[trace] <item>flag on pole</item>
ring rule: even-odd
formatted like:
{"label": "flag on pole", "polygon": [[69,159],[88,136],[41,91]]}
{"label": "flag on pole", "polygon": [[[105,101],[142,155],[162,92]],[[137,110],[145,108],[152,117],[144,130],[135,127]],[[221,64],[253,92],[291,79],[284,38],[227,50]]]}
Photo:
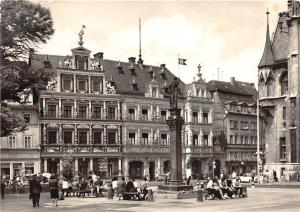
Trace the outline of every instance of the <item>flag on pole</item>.
{"label": "flag on pole", "polygon": [[180,58],[178,58],[178,64],[181,65],[186,65],[186,59]]}

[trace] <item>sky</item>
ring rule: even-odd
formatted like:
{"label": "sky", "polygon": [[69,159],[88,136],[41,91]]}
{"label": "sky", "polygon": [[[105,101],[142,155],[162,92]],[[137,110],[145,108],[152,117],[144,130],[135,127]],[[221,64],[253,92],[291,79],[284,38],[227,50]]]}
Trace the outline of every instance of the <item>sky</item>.
{"label": "sky", "polygon": [[92,51],[91,55],[100,52],[104,52],[104,59],[127,61],[129,57],[139,57],[139,18],[141,18],[142,57],[145,65],[153,65],[166,64],[167,68],[178,77],[178,57],[186,59],[187,66],[179,65],[179,77],[186,83],[191,83],[197,73],[197,65],[201,64],[203,77],[207,82],[211,80],[220,80],[229,81],[232,76],[237,80],[257,83],[257,66],[262,55],[265,41],[267,20],[266,10],[269,9],[270,32],[274,32],[278,18],[278,13],[287,10],[287,1],[117,1],[85,1],[31,0],[37,2],[50,9],[54,23],[55,33],[47,43],[36,50],[41,54],[71,55],[71,49],[77,47],[79,39],[78,34],[83,24],[85,26],[83,39],[85,47]]}

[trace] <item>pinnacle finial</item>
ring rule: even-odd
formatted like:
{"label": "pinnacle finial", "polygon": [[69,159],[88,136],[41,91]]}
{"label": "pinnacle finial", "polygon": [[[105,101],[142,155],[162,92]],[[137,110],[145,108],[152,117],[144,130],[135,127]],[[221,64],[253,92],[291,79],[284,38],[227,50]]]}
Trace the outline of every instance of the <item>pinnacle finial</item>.
{"label": "pinnacle finial", "polygon": [[198,73],[197,75],[200,79],[202,76],[201,70],[202,66],[200,64],[196,67],[198,68]]}
{"label": "pinnacle finial", "polygon": [[82,28],[80,32],[79,33],[79,41],[78,43],[82,48],[83,42],[84,44],[83,40],[84,30],[83,29],[87,27],[84,25],[82,25]]}

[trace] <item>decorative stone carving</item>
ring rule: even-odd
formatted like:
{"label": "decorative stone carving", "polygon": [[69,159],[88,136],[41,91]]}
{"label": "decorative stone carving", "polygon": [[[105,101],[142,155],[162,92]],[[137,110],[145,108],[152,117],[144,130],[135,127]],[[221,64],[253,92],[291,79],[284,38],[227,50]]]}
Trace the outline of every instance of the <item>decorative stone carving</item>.
{"label": "decorative stone carving", "polygon": [[72,60],[68,58],[65,58],[64,61],[64,67],[67,68],[72,68]]}
{"label": "decorative stone carving", "polygon": [[91,69],[94,70],[100,70],[99,65],[100,65],[98,61],[91,61]]}
{"label": "decorative stone carving", "polygon": [[48,82],[47,89],[49,91],[55,91],[57,88],[58,83],[56,78],[53,79]]}
{"label": "decorative stone carving", "polygon": [[118,125],[107,125],[107,129],[118,129]]}
{"label": "decorative stone carving", "polygon": [[96,125],[98,124],[94,125],[91,127],[94,129],[103,129],[103,125]]}
{"label": "decorative stone carving", "polygon": [[54,123],[51,123],[47,124],[47,127],[50,128],[58,128],[59,127],[58,124]]}
{"label": "decorative stone carving", "polygon": [[106,84],[106,90],[107,94],[116,94],[116,91],[114,86],[110,84],[112,83],[108,82]]}
{"label": "decorative stone carving", "polygon": [[80,124],[76,126],[78,127],[76,128],[81,129],[89,129],[89,125],[85,124]]}
{"label": "decorative stone carving", "polygon": [[64,124],[63,123],[62,128],[74,129],[74,125],[70,124]]}

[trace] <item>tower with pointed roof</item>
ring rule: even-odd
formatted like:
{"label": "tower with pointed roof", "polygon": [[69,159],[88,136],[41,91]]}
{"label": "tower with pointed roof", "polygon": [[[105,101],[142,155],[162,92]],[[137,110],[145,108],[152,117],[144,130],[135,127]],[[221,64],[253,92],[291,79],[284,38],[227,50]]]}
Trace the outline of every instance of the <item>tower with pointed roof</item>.
{"label": "tower with pointed roof", "polygon": [[265,161],[264,170],[275,170],[278,174],[278,176],[290,181],[297,180],[297,174],[300,175],[300,83],[300,66],[299,62],[300,42],[300,2],[296,0],[288,0],[288,10],[284,12],[279,13],[279,17],[272,41],[270,38],[268,17],[269,13],[267,11],[267,29],[265,45],[262,57],[259,63],[258,70],[259,103],[268,111],[268,115],[265,120],[266,126],[265,130],[261,133],[265,140]]}

